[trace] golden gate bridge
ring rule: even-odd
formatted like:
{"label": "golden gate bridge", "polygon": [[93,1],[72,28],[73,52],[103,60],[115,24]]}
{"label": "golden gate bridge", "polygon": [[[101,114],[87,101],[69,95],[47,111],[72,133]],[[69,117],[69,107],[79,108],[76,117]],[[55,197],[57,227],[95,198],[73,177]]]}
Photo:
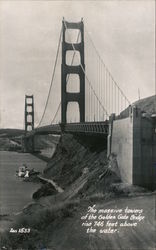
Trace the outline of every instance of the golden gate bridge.
{"label": "golden gate bridge", "polygon": [[63,17],[62,25],[58,42],[55,61],[50,85],[42,116],[36,127],[34,127],[34,101],[33,96],[25,95],[25,117],[24,121],[25,125],[25,135],[23,138],[23,143],[25,151],[32,151],[34,147],[34,136],[38,134],[59,134],[64,133],[83,134],[91,136],[94,135],[99,135],[107,138],[108,132],[109,118],[112,113],[118,115],[130,105],[130,102],[117,83],[101,57],[94,43],[88,30],[84,25],[83,18],[79,23],[67,22]]}

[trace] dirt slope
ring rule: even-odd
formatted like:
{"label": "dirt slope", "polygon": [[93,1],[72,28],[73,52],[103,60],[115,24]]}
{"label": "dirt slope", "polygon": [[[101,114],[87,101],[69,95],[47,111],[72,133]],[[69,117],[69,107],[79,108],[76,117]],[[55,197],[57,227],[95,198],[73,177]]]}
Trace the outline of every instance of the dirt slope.
{"label": "dirt slope", "polygon": [[[83,188],[80,195],[85,196],[93,194],[95,192],[102,192],[110,187],[111,184],[115,182],[120,181],[120,174],[116,164],[108,169],[110,165],[107,159],[105,146],[101,148],[96,145],[96,147],[92,147],[92,144],[87,145],[73,136],[74,135],[64,134],[61,139],[51,160],[48,164],[44,172],[44,176],[47,178],[52,178],[59,185],[64,189],[68,188],[75,190],[81,184]],[[104,183],[103,174],[107,174],[107,178]],[[81,183],[84,182],[84,185]]]}

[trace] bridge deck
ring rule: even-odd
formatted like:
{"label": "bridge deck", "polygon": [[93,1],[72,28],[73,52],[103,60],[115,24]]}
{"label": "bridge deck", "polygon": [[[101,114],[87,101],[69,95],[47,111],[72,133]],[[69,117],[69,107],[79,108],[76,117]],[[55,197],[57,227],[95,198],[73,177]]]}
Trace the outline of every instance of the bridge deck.
{"label": "bridge deck", "polygon": [[27,133],[26,137],[35,136],[33,135],[50,134],[59,134],[66,133],[79,134],[92,135],[96,135],[107,136],[108,134],[108,122],[107,120],[103,122],[94,122],[76,123],[58,124],[56,124],[40,127],[33,130],[28,133]]}

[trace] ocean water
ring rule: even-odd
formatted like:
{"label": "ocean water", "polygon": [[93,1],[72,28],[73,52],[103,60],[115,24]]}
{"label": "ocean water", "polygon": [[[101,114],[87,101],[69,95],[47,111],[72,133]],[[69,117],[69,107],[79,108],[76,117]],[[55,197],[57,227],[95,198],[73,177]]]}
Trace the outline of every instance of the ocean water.
{"label": "ocean water", "polygon": [[40,186],[40,184],[36,183],[28,182],[24,182],[22,178],[18,178],[15,171],[19,169],[17,168],[23,164],[27,164],[28,168],[33,168],[38,171],[42,172],[46,166],[46,162],[43,161],[30,154],[26,153],[10,152],[4,151],[0,151],[0,215],[9,214],[15,213],[18,212],[25,206],[32,201],[32,196],[33,192],[37,190]]}

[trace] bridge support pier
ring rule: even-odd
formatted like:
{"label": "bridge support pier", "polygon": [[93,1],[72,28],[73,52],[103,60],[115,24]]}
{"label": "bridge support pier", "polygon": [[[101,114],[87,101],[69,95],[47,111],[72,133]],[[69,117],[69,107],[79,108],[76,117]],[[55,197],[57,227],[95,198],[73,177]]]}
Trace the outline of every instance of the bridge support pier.
{"label": "bridge support pier", "polygon": [[33,153],[35,150],[35,140],[34,136],[28,137],[24,136],[22,139],[22,152],[27,153]]}
{"label": "bridge support pier", "polygon": [[108,158],[111,154],[112,139],[113,124],[113,122],[115,119],[115,114],[113,113],[109,118],[109,130],[107,140],[107,156]]}
{"label": "bridge support pier", "polygon": [[122,181],[129,184],[141,186],[155,191],[156,185],[156,168],[155,164],[156,160],[156,132],[155,128],[156,124],[156,114],[151,116],[147,113],[144,113],[138,108],[134,106],[129,108],[129,116],[115,119],[112,122],[113,124],[110,123],[110,129],[109,134],[111,138],[110,139],[108,150],[108,155],[113,154],[116,156],[117,161]]}

